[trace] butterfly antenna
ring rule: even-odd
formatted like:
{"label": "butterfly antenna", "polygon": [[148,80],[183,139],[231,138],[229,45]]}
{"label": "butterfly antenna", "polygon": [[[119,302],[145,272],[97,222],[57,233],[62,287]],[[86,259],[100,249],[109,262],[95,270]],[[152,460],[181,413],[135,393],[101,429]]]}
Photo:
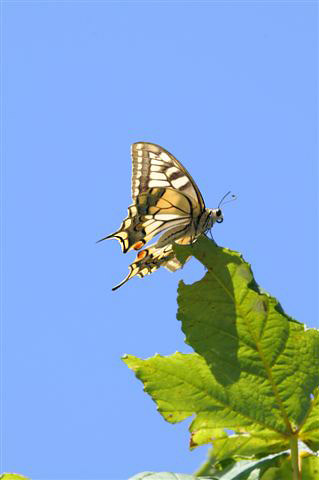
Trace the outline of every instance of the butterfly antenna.
{"label": "butterfly antenna", "polygon": [[237,198],[237,196],[233,194],[232,193],[231,199],[225,202],[224,201],[226,197],[227,199],[227,196],[231,194],[231,191],[228,191],[222,198],[219,203],[217,208],[219,208],[224,205],[231,202],[236,200]]}

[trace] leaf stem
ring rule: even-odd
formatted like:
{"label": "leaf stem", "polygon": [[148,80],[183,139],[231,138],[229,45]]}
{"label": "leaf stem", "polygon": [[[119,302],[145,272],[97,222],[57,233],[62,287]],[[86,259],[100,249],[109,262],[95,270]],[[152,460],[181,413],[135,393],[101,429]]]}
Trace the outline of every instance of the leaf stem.
{"label": "leaf stem", "polygon": [[301,480],[301,474],[299,458],[298,451],[298,439],[296,435],[290,437],[290,442],[291,458],[293,474],[293,480]]}

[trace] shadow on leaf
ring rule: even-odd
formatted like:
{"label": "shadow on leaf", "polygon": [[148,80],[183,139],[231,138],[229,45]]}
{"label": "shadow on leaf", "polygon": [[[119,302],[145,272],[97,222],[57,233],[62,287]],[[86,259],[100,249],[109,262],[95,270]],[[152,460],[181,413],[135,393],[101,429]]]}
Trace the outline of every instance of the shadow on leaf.
{"label": "shadow on leaf", "polygon": [[228,253],[206,237],[201,237],[192,247],[176,247],[178,259],[183,259],[190,255],[194,256],[207,268],[207,272],[202,279],[190,285],[185,285],[181,280],[178,290],[178,303],[179,307],[177,317],[182,323],[182,329],[186,336],[186,342],[198,353],[204,357],[217,381],[224,386],[230,385],[238,380],[240,375],[240,365],[237,357],[239,341],[236,324],[237,317],[235,296],[233,287],[232,270],[237,267],[237,274],[245,277],[247,281],[251,280],[250,274],[246,268],[242,268],[242,261],[240,256],[236,257]]}

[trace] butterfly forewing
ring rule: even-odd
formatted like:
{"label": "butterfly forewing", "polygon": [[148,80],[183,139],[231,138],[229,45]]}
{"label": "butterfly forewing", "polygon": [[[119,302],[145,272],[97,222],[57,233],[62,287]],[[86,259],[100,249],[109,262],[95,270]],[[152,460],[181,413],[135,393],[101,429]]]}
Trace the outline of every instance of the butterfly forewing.
{"label": "butterfly forewing", "polygon": [[132,197],[134,201],[139,194],[146,191],[150,188],[157,187],[170,187],[185,194],[191,199],[193,206],[194,214],[198,214],[206,208],[201,194],[199,190],[191,176],[175,157],[166,150],[158,145],[144,142],[138,142],[133,144],[131,148],[132,162]]}

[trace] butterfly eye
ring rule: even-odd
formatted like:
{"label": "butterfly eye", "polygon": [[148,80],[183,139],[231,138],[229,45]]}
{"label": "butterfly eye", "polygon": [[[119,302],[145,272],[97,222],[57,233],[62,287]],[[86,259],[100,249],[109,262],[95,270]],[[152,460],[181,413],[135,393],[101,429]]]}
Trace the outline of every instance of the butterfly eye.
{"label": "butterfly eye", "polygon": [[222,213],[221,209],[217,209],[215,213],[216,217],[216,222],[218,223],[222,223],[223,221]]}

